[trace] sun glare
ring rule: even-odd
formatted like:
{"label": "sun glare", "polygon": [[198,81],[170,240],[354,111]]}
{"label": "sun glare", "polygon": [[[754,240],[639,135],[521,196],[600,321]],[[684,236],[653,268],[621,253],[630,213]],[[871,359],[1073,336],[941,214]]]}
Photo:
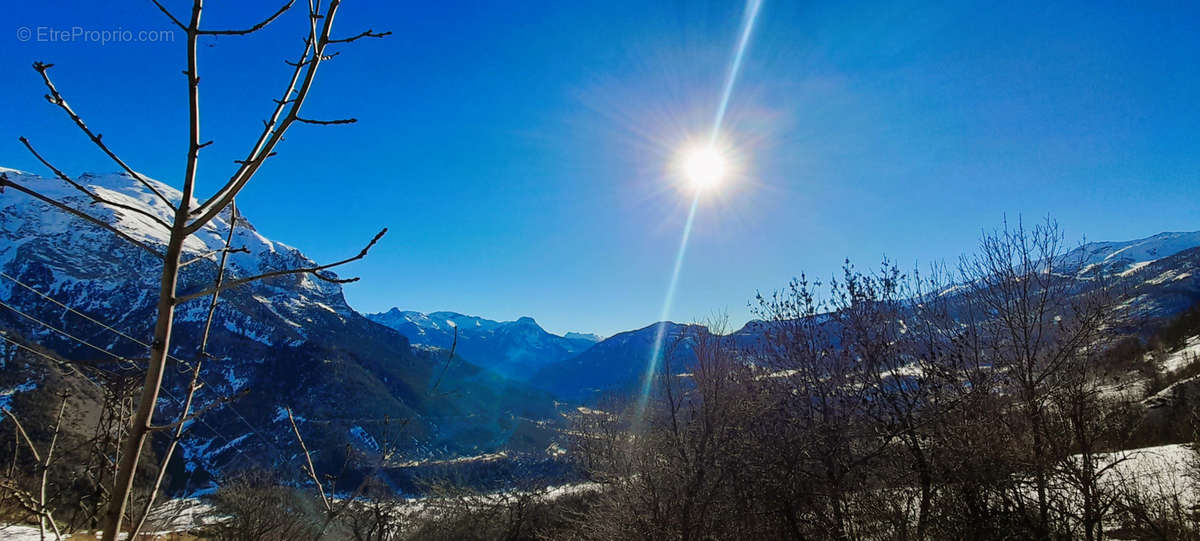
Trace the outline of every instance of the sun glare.
{"label": "sun glare", "polygon": [[713,145],[705,145],[689,149],[683,154],[681,164],[681,171],[684,178],[693,190],[700,192],[710,191],[719,186],[729,173],[729,163],[725,155]]}

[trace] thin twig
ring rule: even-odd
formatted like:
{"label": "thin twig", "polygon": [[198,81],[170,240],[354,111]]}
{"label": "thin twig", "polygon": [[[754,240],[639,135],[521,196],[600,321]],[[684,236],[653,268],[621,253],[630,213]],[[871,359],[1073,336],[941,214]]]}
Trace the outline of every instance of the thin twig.
{"label": "thin twig", "polygon": [[177,297],[174,303],[179,304],[252,282],[275,277],[299,274],[309,274],[317,278],[328,282],[342,284],[357,281],[359,278],[334,278],[320,274],[320,272],[364,258],[381,237],[388,231],[385,227],[355,256],[329,264],[312,267],[274,271],[232,281],[227,284],[218,285],[203,291]]}
{"label": "thin twig", "polygon": [[381,38],[392,34],[392,32],[388,31],[377,33],[370,29],[348,38],[338,39],[332,39],[326,40],[326,43],[332,44],[337,43],[349,43],[365,37],[377,38]]}
{"label": "thin twig", "polygon": [[243,246],[238,248],[225,248],[214,250],[201,254],[181,263],[179,266],[181,268],[200,261],[205,260],[209,257],[217,254],[242,253],[250,253],[250,251],[247,247]]}
{"label": "thin twig", "polygon": [[436,391],[440,386],[453,361],[457,345],[458,337],[458,329],[456,324],[454,327],[454,333],[451,347],[448,352],[446,362],[438,377],[430,388],[430,392]]}
{"label": "thin twig", "polygon": [[[184,425],[199,418],[204,414],[226,404],[231,403],[243,397],[249,393],[250,389],[244,389],[236,394],[225,396],[220,396],[211,402],[189,414],[186,414],[172,423],[165,425],[155,425],[150,427],[149,430],[155,432],[163,431],[173,429],[179,430]],[[205,386],[202,380],[196,386],[197,391]]]}
{"label": "thin twig", "polygon": [[296,121],[303,123],[318,125],[331,125],[350,124],[358,122],[356,118],[352,118],[329,120],[308,119],[297,116]]}
{"label": "thin twig", "polygon": [[157,0],[151,0],[158,8],[161,12],[165,14],[174,24],[184,31],[188,30],[187,26],[184,24],[177,18],[164,6]]}
{"label": "thin twig", "polygon": [[109,224],[71,207],[11,181],[5,173],[0,173],[0,192],[5,187],[11,187],[41,201],[110,231],[125,240],[159,258],[163,258],[162,254],[148,245],[132,237]]}
{"label": "thin twig", "polygon": [[291,407],[285,409],[296,437],[305,457],[307,466],[307,472],[316,485],[323,504],[327,512],[332,512],[332,506],[316,473],[311,457],[310,453],[299,431],[292,412]]}
{"label": "thin twig", "polygon": [[49,102],[60,107],[91,140],[107,155],[124,170],[157,196],[171,209],[175,210],[174,204],[145,178],[129,166],[102,142],[102,135],[94,133],[89,129],[82,119],[69,105],[52,82],[48,75],[48,70],[54,65],[36,62],[32,66],[42,77],[44,83],[51,93],[45,96]]}
{"label": "thin twig", "polygon": [[13,421],[17,431],[24,440],[26,444],[29,448],[36,462],[40,463],[41,461],[40,455],[20,422],[13,412],[7,408],[0,408],[0,411],[9,416]]}
{"label": "thin twig", "polygon": [[62,171],[54,166],[38,153],[26,137],[20,136],[19,140],[37,160],[49,169],[59,178],[90,198],[93,204],[99,203],[136,213],[145,217],[168,230],[171,228],[165,221],[143,209],[109,200],[98,195],[72,179]]}
{"label": "thin twig", "polygon": [[62,399],[51,438],[42,468],[41,482],[40,487],[40,504],[41,508],[45,513],[45,517],[39,519],[39,526],[42,530],[44,535],[45,520],[49,519],[51,526],[55,532],[57,538],[61,539],[61,534],[52,517],[49,516],[47,502],[47,493],[48,475],[54,451],[61,426],[66,404],[69,397],[68,393],[63,393]]}
{"label": "thin twig", "polygon": [[253,26],[246,29],[236,30],[208,30],[200,29],[196,31],[200,35],[243,35],[252,33],[263,28],[272,22],[281,15],[290,9],[294,4],[296,0],[289,0],[288,2],[267,18],[261,21]]}

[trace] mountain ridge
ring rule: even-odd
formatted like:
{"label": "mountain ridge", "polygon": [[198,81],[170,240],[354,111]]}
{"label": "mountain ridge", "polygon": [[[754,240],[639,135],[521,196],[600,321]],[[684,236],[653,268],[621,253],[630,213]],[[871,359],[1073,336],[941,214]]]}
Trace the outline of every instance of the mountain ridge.
{"label": "mountain ridge", "polygon": [[447,349],[454,347],[457,354],[470,361],[507,377],[519,380],[528,379],[539,366],[578,354],[596,343],[585,336],[570,337],[548,333],[532,317],[524,316],[512,321],[498,321],[447,311],[427,312],[405,311],[395,307],[385,312],[366,314],[369,319],[400,332],[414,344]]}

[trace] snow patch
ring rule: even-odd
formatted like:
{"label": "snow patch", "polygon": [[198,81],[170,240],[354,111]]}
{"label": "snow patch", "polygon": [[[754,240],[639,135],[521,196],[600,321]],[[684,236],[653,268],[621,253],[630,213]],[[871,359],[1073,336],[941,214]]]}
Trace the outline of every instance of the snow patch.
{"label": "snow patch", "polygon": [[235,393],[244,388],[249,379],[246,378],[241,378],[237,377],[232,367],[227,367],[224,373],[226,379]]}
{"label": "snow patch", "polygon": [[349,429],[349,433],[353,436],[364,446],[376,452],[382,450],[376,439],[372,436],[361,426],[355,425]]}
{"label": "snow patch", "polygon": [[36,381],[30,379],[25,382],[10,389],[0,390],[0,409],[7,409],[11,406],[11,402],[16,393],[35,390],[38,386]]}
{"label": "snow patch", "polygon": [[1196,361],[1200,361],[1200,335],[1189,338],[1186,342],[1184,346],[1178,350],[1169,354],[1163,361],[1163,367],[1165,371],[1172,372],[1177,371]]}

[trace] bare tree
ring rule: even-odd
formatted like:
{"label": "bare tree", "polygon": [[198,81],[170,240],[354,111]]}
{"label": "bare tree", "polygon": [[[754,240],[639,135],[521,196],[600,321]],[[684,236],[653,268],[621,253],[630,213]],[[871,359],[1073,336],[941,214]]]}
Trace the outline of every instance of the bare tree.
{"label": "bare tree", "polygon": [[[1119,310],[1115,310],[1117,297],[1105,284],[1102,276],[1086,276],[1079,261],[1072,261],[1063,245],[1063,235],[1055,222],[1048,220],[1029,229],[1019,222],[983,236],[979,253],[961,260],[959,281],[967,287],[966,298],[981,315],[971,323],[978,355],[986,358],[1006,400],[1011,404],[999,421],[1016,444],[1020,468],[1030,474],[1034,499],[1025,517],[1035,536],[1049,539],[1064,522],[1053,514],[1065,514],[1067,507],[1055,502],[1054,474],[1065,464],[1075,464],[1067,471],[1083,492],[1085,536],[1089,540],[1100,536],[1099,525],[1105,505],[1094,483],[1109,467],[1095,461],[1102,441],[1113,436],[1104,432],[1112,421],[1099,398],[1094,367],[1098,356],[1115,342]],[[1025,490],[1016,490],[1011,494],[1017,506],[1025,507]],[[1079,459],[1070,454],[1083,452]]]}
{"label": "bare tree", "polygon": [[[748,382],[754,376],[730,345],[730,338],[693,325],[668,346],[640,422],[631,422],[628,415],[639,407],[622,408],[614,402],[600,411],[585,410],[576,420],[574,450],[600,488],[591,507],[571,523],[581,539],[668,539],[689,540],[745,538],[758,521],[741,506],[748,477],[745,448],[752,441],[746,426],[756,418],[761,405]],[[673,364],[682,357],[674,350],[685,346],[695,353],[694,361],[684,365]],[[713,326],[719,334],[722,327],[719,322]]]}
{"label": "bare tree", "polygon": [[54,85],[48,73],[53,64],[34,63],[48,90],[47,101],[63,110],[83,133],[104,153],[163,202],[174,213],[169,222],[141,209],[111,201],[75,182],[41,156],[26,138],[21,139],[28,149],[60,179],[87,195],[93,203],[140,214],[168,233],[166,246],[161,249],[131,237],[114,226],[5,177],[0,177],[0,187],[10,187],[107,230],[163,261],[153,336],[143,388],[124,443],[104,520],[104,540],[114,540],[120,531],[141,452],[149,435],[157,429],[152,420],[169,353],[176,306],[186,302],[254,281],[292,274],[307,274],[318,279],[338,283],[353,281],[325,273],[331,268],[361,259],[387,230],[380,231],[358,255],[330,264],[282,270],[225,281],[203,291],[182,294],[178,288],[185,241],[223,212],[275,152],[286,131],[295,123],[324,125],[353,123],[355,119],[319,120],[301,116],[301,110],[313,86],[320,65],[339,53],[330,50],[330,46],[389,34],[368,30],[343,39],[330,37],[341,0],[331,0],[323,8],[317,0],[308,3],[308,27],[302,51],[295,62],[288,62],[294,69],[281,97],[266,120],[261,133],[227,182],[208,199],[194,206],[200,150],[212,143],[201,140],[198,47],[201,37],[224,35],[247,35],[263,28],[291,9],[296,1],[291,0],[263,20],[243,29],[211,29],[202,27],[203,0],[193,0],[189,17],[182,21],[157,0],[151,0],[186,36],[186,78],[188,90],[188,144],[180,201],[172,201],[112,150],[99,134],[90,129]]}
{"label": "bare tree", "polygon": [[[52,514],[47,492],[49,474],[54,458],[55,448],[62,425],[69,395],[63,393],[49,443],[43,454],[39,453],[36,447],[14,413],[6,408],[2,410],[14,423],[15,429],[29,449],[37,465],[40,475],[36,496],[25,490],[13,482],[6,482],[3,487],[15,496],[19,504],[38,518],[40,538],[45,540],[47,523],[53,531],[56,539],[62,539],[60,530]],[[14,452],[14,464],[17,457]]]}
{"label": "bare tree", "polygon": [[763,342],[755,359],[766,371],[760,379],[773,405],[758,433],[765,443],[763,456],[780,475],[771,485],[781,505],[779,512],[795,537],[819,535],[839,539],[857,539],[856,501],[869,478],[864,475],[885,449],[885,440],[878,438],[869,414],[871,395],[866,369],[856,350],[845,348],[849,327],[829,311],[833,306],[850,304],[844,284],[834,283],[829,286],[833,304],[818,299],[815,285],[803,277],[792,281],[787,289],[767,297],[759,296],[756,311],[764,321]]}

